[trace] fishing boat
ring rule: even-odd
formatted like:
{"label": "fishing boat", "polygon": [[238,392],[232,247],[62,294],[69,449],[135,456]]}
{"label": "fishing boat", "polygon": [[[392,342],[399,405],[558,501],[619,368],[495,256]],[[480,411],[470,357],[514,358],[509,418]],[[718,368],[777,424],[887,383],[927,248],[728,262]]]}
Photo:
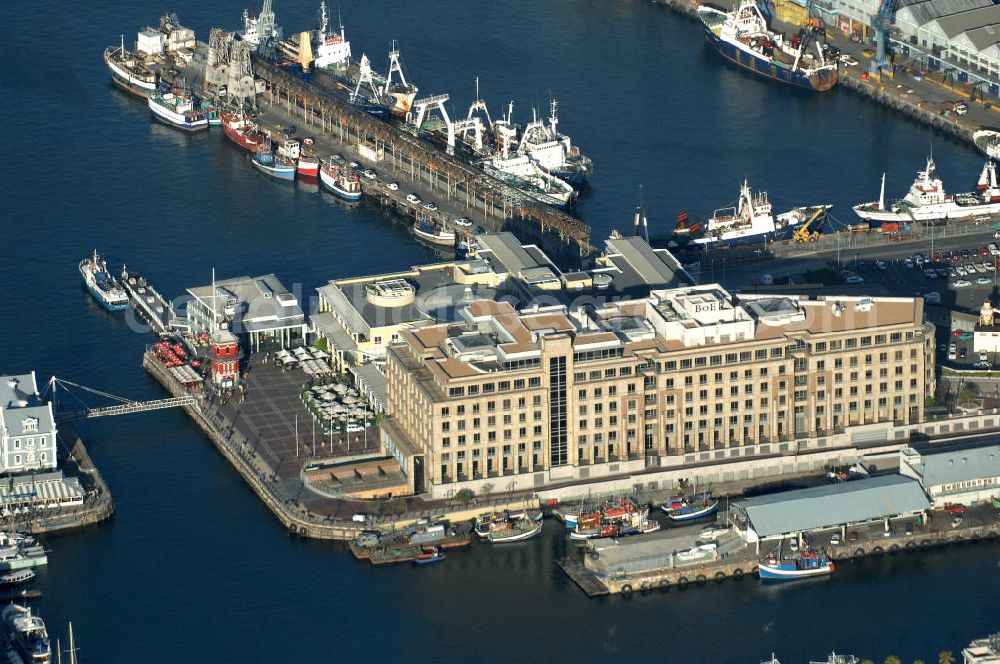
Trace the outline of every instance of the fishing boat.
{"label": "fishing boat", "polygon": [[518,542],[527,540],[536,536],[541,532],[543,525],[541,522],[536,522],[527,518],[522,519],[518,519],[507,522],[504,527],[491,530],[487,539],[492,544],[501,544]]}
{"label": "fishing boat", "polygon": [[856,205],[853,209],[858,216],[869,222],[898,222],[907,223],[915,221],[926,223],[941,223],[949,220],[964,219],[1000,213],[1000,186],[997,181],[996,164],[991,160],[987,160],[982,169],[974,191],[951,196],[946,193],[941,179],[937,175],[933,157],[928,157],[925,169],[920,171],[907,193],[901,200],[887,205],[885,201],[885,175],[883,174],[878,201]]}
{"label": "fishing boat", "polygon": [[52,662],[52,653],[49,639],[44,621],[39,617],[33,614],[30,608],[12,603],[4,608],[0,616],[4,629],[15,649],[25,662],[33,664]]}
{"label": "fishing boat", "polygon": [[196,107],[194,97],[189,93],[161,92],[157,91],[152,93],[149,97],[148,103],[152,116],[157,120],[172,127],[189,132],[200,131],[208,128],[209,122],[204,112]]}
{"label": "fishing boat", "polygon": [[339,24],[339,33],[328,33],[328,19],[326,3],[321,1],[320,8],[320,22],[316,37],[317,45],[315,49],[315,55],[314,66],[321,68],[341,66],[349,62],[351,55],[350,41],[346,40],[345,30],[343,24]]}
{"label": "fishing boat", "polygon": [[221,122],[224,134],[233,142],[240,147],[251,152],[256,152],[264,137],[249,115],[241,111],[223,110],[221,114]]}
{"label": "fishing boat", "polygon": [[297,175],[303,178],[315,180],[318,176],[320,167],[320,160],[315,156],[314,149],[314,141],[310,138],[306,138],[302,140],[297,163]]}
{"label": "fishing boat", "polygon": [[591,159],[581,154],[580,149],[573,145],[570,137],[558,132],[557,100],[552,100],[550,106],[550,115],[547,124],[534,114],[533,120],[523,130],[518,146],[518,153],[529,157],[549,173],[576,188],[581,187],[593,169]]}
{"label": "fishing boat", "polygon": [[294,182],[296,169],[296,162],[275,153],[272,142],[268,140],[262,142],[252,157],[252,165],[259,171],[269,176],[284,182]]}
{"label": "fishing boat", "polygon": [[0,575],[0,584],[5,585],[14,585],[28,582],[32,580],[36,577],[36,573],[31,569],[24,569]]}
{"label": "fishing boat", "polygon": [[797,553],[790,557],[782,557],[780,544],[778,550],[759,563],[758,568],[759,577],[763,580],[785,580],[827,575],[834,571],[834,565],[827,555],[821,552],[803,551]]}
{"label": "fishing boat", "polygon": [[617,502],[609,501],[591,511],[583,511],[576,521],[575,527],[570,534],[571,539],[582,540],[608,538],[650,533],[660,529],[660,523],[648,519],[648,507],[640,506],[629,496]]}
{"label": "fishing boat", "polygon": [[708,493],[700,493],[689,496],[674,496],[667,500],[661,508],[672,522],[685,522],[709,516],[715,514],[718,508],[718,500],[714,498]]}
{"label": "fishing boat", "polygon": [[82,260],[79,264],[79,269],[85,286],[95,300],[109,311],[121,311],[129,308],[129,301],[127,295],[115,278],[107,269],[106,261],[100,257],[95,248],[92,257]]}
{"label": "fishing boat", "polygon": [[820,205],[794,208],[775,217],[767,192],[760,191],[753,193],[747,180],[743,181],[736,206],[717,209],[704,224],[687,225],[686,213],[678,217],[678,225],[675,234],[686,234],[693,243],[715,246],[723,246],[789,239],[796,228],[832,207],[831,205]]}
{"label": "fishing boat", "polygon": [[432,551],[423,553],[416,556],[414,562],[419,565],[431,564],[443,561],[446,557],[439,549],[435,548]]}
{"label": "fishing boat", "polygon": [[104,52],[104,60],[112,75],[113,82],[125,91],[140,97],[146,98],[157,90],[158,78],[156,72],[145,64],[142,57],[135,53],[127,50],[124,46],[124,36],[119,47],[107,47]]}
{"label": "fishing boat", "polygon": [[220,110],[210,101],[205,100],[201,102],[199,109],[204,115],[207,120],[210,127],[215,126],[221,126],[222,123]]}
{"label": "fishing boat", "polygon": [[414,233],[418,238],[435,245],[449,247],[454,247],[455,243],[456,235],[453,231],[446,228],[441,224],[426,218],[421,218],[414,224],[413,229]]}
{"label": "fishing boat", "polygon": [[706,41],[727,60],[760,76],[810,90],[827,91],[838,83],[839,71],[837,61],[828,62],[820,43],[809,28],[801,28],[789,41],[780,33],[770,30],[757,0],[742,0],[735,11],[725,12],[709,5],[699,5],[698,15],[703,25]]}
{"label": "fishing boat", "polygon": [[338,165],[337,161],[332,157],[323,164],[319,172],[319,178],[322,185],[340,199],[351,202],[359,201],[362,197],[362,191],[359,177],[344,166]]}

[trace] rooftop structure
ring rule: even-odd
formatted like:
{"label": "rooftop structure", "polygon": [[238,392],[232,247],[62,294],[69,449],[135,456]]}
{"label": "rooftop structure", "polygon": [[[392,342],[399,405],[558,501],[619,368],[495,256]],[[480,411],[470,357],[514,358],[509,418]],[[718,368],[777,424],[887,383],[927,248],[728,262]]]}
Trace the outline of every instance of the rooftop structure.
{"label": "rooftop structure", "polygon": [[422,465],[401,460],[402,467],[424,467],[431,491],[447,491],[462,482],[475,489],[502,476],[520,488],[536,488],[557,480],[592,478],[689,460],[770,454],[796,438],[815,438],[842,431],[846,427],[884,422],[912,423],[922,421],[924,398],[933,388],[934,330],[923,323],[922,299],[733,295],[718,285],[709,285],[652,291],[647,297],[574,306],[535,304],[518,310],[513,303],[476,299],[460,307],[454,320],[402,330],[386,357],[388,419],[382,423],[390,447],[424,459]]}
{"label": "rooftop structure", "polygon": [[1000,497],[1000,444],[952,451],[920,453],[910,447],[900,451],[900,472],[919,481],[937,508],[951,502],[970,505]]}
{"label": "rooftop structure", "polygon": [[615,233],[606,242],[606,250],[594,270],[595,278],[599,275],[605,275],[611,278],[609,283],[606,287],[612,294],[639,297],[646,295],[651,288],[674,288],[695,285],[695,281],[692,277],[667,249],[654,249],[640,237],[634,236],[623,237]]}
{"label": "rooftop structure", "polygon": [[252,278],[245,276],[217,281],[212,285],[191,288],[186,291],[191,297],[187,307],[187,315],[192,331],[209,333],[220,328],[228,329],[237,335],[246,337],[251,350],[259,350],[262,344],[273,344],[283,348],[303,342],[307,328],[304,313],[295,294],[289,292],[273,273]]}
{"label": "rooftop structure", "polygon": [[340,366],[356,366],[368,361],[382,362],[385,355],[385,346],[398,339],[399,331],[404,328],[424,325],[455,319],[457,306],[474,299],[495,297],[503,279],[481,261],[472,260],[415,267],[408,271],[380,275],[333,280],[318,289],[319,298],[318,312],[311,317],[312,325],[318,336],[327,340],[331,352]]}
{"label": "rooftop structure", "polygon": [[996,633],[984,638],[973,640],[962,652],[962,664],[1000,664],[1000,633]]}
{"label": "rooftop structure", "polygon": [[33,471],[55,469],[57,465],[56,442],[56,426],[51,404],[40,399],[34,372],[26,374],[0,377],[0,473],[15,474]]}
{"label": "rooftop structure", "polygon": [[796,534],[920,513],[930,509],[930,504],[919,483],[912,479],[898,475],[885,475],[836,484],[832,484],[760,496],[734,503],[731,508],[737,527],[751,541],[774,539]]}

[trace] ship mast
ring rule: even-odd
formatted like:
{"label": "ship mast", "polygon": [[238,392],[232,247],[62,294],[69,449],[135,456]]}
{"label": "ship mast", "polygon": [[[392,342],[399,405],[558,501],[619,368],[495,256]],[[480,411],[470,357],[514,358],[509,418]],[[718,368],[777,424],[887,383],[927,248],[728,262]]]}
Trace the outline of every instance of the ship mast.
{"label": "ship mast", "polygon": [[467,119],[472,119],[477,111],[482,111],[486,118],[487,126],[491,131],[493,128],[493,124],[486,103],[480,97],[479,77],[475,77],[475,88],[476,92],[475,97],[475,101],[471,104],[467,115]]}
{"label": "ship mast", "polygon": [[881,183],[878,207],[879,210],[885,210],[885,187],[886,175],[887,174],[883,173]]}
{"label": "ship mast", "polygon": [[384,94],[388,94],[393,80],[394,73],[399,75],[400,85],[407,86],[408,84],[402,69],[400,61],[400,55],[398,47],[398,41],[392,40],[390,45],[389,58],[389,65],[388,72],[385,79],[385,83]]}
{"label": "ship mast", "polygon": [[558,138],[557,126],[558,122],[557,112],[558,102],[553,98],[550,104],[550,116],[549,118],[552,135],[554,139]]}
{"label": "ship mast", "polygon": [[321,0],[319,13],[320,19],[319,25],[320,39],[325,40],[328,24],[328,18],[326,5],[324,0]]}

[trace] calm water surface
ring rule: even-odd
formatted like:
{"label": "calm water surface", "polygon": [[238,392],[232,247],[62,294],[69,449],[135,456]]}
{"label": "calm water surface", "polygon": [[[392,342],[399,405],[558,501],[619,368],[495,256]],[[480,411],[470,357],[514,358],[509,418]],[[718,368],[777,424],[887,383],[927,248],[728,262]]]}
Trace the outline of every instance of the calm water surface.
{"label": "calm water surface", "polygon": [[[118,502],[115,519],[94,529],[48,538],[53,554],[38,583],[46,595],[38,607],[55,635],[72,619],[84,662],[236,662],[419,661],[550,662],[611,657],[654,662],[756,662],[774,649],[785,662],[801,662],[835,648],[882,659],[888,652],[931,660],[942,646],[956,647],[996,629],[1000,547],[983,545],[842,566],[830,581],[767,589],[752,581],[626,599],[587,600],[551,562],[566,547],[559,528],[549,523],[542,540],[498,551],[478,546],[430,569],[372,569],[353,560],[337,545],[291,539],[180,412],[159,412],[85,423],[81,429]],[[5,33],[0,80],[6,108],[0,279],[0,372],[35,370],[142,400],[163,394],[139,367],[145,337],[99,309],[80,288],[75,264],[93,248],[150,275],[168,296],[211,277],[274,272],[307,295],[329,278],[399,269],[433,258],[398,225],[366,206],[347,211],[326,196],[266,181],[217,132],[188,137],[150,122],[143,104],[112,90],[100,56],[105,46],[157,19],[162,3],[57,0],[0,7]],[[680,210],[702,215],[733,201],[742,178],[770,191],[777,205],[832,202],[846,221],[850,204],[873,197],[884,169],[892,191],[903,192],[931,148],[951,189],[972,183],[980,164],[973,151],[840,90],[820,97],[768,85],[723,65],[704,48],[697,28],[686,20],[639,0],[510,0],[506,3],[345,1],[339,4],[355,51],[381,62],[389,39],[399,39],[409,76],[427,93],[451,92],[454,114],[463,116],[477,75],[495,118],[512,98],[519,122],[554,96],[560,100],[562,127],[595,160],[596,172],[579,208],[598,238],[627,223],[641,184],[655,233]],[[211,25],[235,26],[243,7],[238,0],[209,3],[178,0],[168,6],[204,40]],[[277,1],[279,20],[289,32],[314,22],[314,3]]]}

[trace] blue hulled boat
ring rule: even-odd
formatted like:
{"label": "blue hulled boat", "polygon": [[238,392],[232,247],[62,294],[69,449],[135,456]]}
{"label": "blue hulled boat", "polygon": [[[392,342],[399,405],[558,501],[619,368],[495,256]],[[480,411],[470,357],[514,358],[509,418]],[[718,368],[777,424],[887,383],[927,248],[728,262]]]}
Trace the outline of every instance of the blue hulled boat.
{"label": "blue hulled boat", "polygon": [[770,556],[758,565],[758,574],[762,580],[785,580],[827,575],[833,573],[834,565],[826,554],[818,552],[802,552],[790,558],[781,558],[780,546],[777,553]]}
{"label": "blue hulled boat", "polygon": [[[765,18],[756,0],[743,0],[735,11],[727,12],[705,5],[698,7],[698,15],[703,24],[706,41],[729,61],[756,74],[795,86],[818,91],[825,91],[836,85],[839,75],[837,62],[827,62],[825,54],[819,44],[806,29],[801,29],[788,44],[783,35],[769,29]],[[809,44],[814,44],[816,53],[807,58],[803,57]]]}
{"label": "blue hulled boat", "polygon": [[707,493],[702,493],[689,496],[675,496],[670,498],[661,508],[672,522],[681,522],[693,520],[709,516],[715,514],[718,508],[718,500]]}
{"label": "blue hulled boat", "polygon": [[296,170],[296,162],[276,154],[270,141],[266,141],[260,145],[257,151],[252,157],[252,165],[259,171],[276,179],[287,182],[294,182]]}
{"label": "blue hulled boat", "polygon": [[120,311],[129,308],[129,300],[127,295],[113,275],[108,271],[105,260],[100,258],[95,248],[91,258],[84,259],[79,264],[79,269],[85,286],[95,300],[109,311]]}

